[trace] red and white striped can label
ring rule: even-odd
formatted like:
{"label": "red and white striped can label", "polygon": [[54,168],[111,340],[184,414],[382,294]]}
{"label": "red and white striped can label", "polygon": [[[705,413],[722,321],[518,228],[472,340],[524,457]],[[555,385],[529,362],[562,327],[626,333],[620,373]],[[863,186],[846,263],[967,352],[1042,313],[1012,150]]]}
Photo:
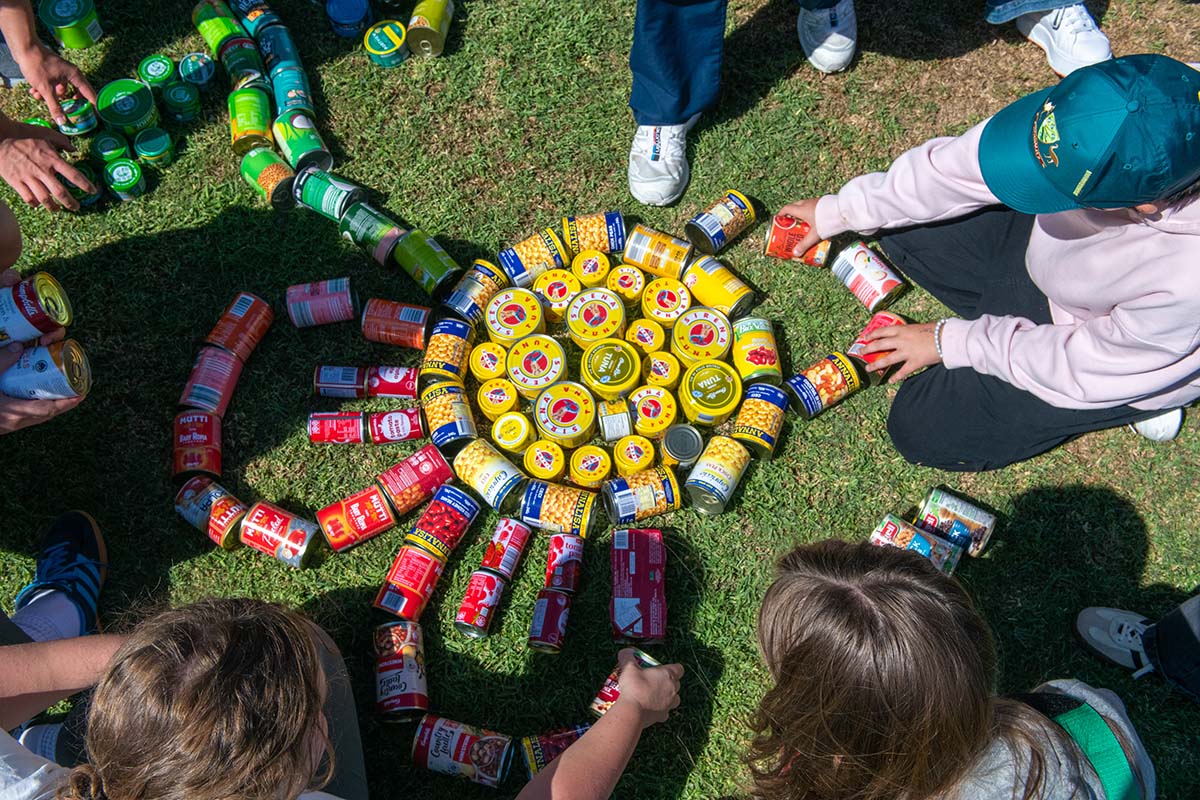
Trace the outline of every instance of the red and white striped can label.
{"label": "red and white striped can label", "polygon": [[420,408],[415,407],[393,411],[372,413],[368,415],[368,427],[371,441],[376,444],[392,443],[423,438],[425,434]]}
{"label": "red and white striped can label", "polygon": [[372,366],[367,370],[366,385],[366,396],[407,399],[417,399],[417,387],[418,369],[409,367],[379,366]]}
{"label": "red and white striped can label", "polygon": [[260,501],[251,507],[242,523],[241,534],[242,543],[254,549],[272,556],[295,569],[302,566],[313,540],[320,536],[320,530],[317,525],[270,503]]}
{"label": "red and white striped can label", "polygon": [[323,365],[316,368],[314,374],[314,390],[318,396],[341,398],[362,398],[366,396],[367,369],[362,367],[328,366]]}
{"label": "red and white striped can label", "polygon": [[328,543],[335,552],[340,552],[369,539],[393,527],[396,523],[396,519],[387,501],[378,486],[374,485],[317,511],[317,520]]}
{"label": "red and white striped can label", "polygon": [[363,412],[316,412],[309,415],[307,427],[310,442],[317,443],[344,444],[362,444],[367,442]]}
{"label": "red and white striped can label", "polygon": [[232,353],[217,347],[206,346],[202,348],[198,354],[188,381],[179,400],[181,406],[196,408],[214,413],[218,416],[224,417],[243,368],[242,361]]}
{"label": "red and white striped can label", "polygon": [[355,304],[349,278],[340,278],[290,286],[285,294],[289,317],[295,327],[300,328],[322,325],[352,320],[355,316]]}
{"label": "red and white striped can label", "polygon": [[376,691],[377,709],[380,714],[395,718],[404,718],[420,715],[428,710],[429,704],[424,658],[422,632],[419,623],[407,621],[395,621],[378,626],[374,632]]}
{"label": "red and white striped can label", "polygon": [[224,349],[235,354],[243,363],[247,360],[266,333],[273,321],[274,315],[270,306],[264,300],[248,292],[242,292],[237,295],[208,336],[206,342]]}
{"label": "red and white striped can label", "polygon": [[545,587],[572,594],[578,590],[582,573],[582,561],[584,542],[582,537],[570,534],[553,534],[550,538],[549,550],[545,576]]}
{"label": "red and white striped can label", "polygon": [[490,570],[510,581],[513,577],[532,532],[530,527],[516,520],[509,518],[500,518],[481,564],[481,568]]}
{"label": "red and white striped can label", "polygon": [[502,597],[506,582],[501,576],[486,570],[476,570],[470,577],[467,589],[456,616],[456,626],[460,628],[464,626],[475,630],[480,636],[486,634]]}
{"label": "red and white striped can label", "polygon": [[177,477],[190,472],[204,472],[218,477],[221,473],[221,418],[211,412],[196,410],[187,410],[176,415],[174,425],[173,474]]}

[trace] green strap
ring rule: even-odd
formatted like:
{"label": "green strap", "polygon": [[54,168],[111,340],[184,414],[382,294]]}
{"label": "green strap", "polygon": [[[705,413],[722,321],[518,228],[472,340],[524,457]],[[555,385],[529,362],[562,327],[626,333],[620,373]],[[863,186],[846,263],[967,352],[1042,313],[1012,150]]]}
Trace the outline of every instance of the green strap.
{"label": "green strap", "polygon": [[1078,707],[1051,717],[1067,732],[1080,748],[1098,775],[1107,800],[1141,800],[1142,796],[1140,787],[1129,762],[1115,734],[1097,711],[1086,703],[1081,703]]}

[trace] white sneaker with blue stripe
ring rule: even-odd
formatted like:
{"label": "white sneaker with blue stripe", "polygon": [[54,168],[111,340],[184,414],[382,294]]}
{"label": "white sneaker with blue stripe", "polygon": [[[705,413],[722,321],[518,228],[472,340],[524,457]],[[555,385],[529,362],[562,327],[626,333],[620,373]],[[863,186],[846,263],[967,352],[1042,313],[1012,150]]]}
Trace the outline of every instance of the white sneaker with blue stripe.
{"label": "white sneaker with blue stripe", "polygon": [[671,204],[681,197],[690,178],[690,167],[686,157],[686,135],[699,119],[699,113],[681,125],[649,126],[638,126],[630,151],[628,173],[630,191],[634,198],[645,205],[664,206]]}

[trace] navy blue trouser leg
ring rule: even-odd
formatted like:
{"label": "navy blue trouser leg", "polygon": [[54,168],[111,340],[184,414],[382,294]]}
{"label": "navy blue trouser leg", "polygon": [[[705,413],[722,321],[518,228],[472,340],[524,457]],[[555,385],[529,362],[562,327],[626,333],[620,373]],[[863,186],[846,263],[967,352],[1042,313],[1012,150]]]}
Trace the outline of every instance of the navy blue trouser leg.
{"label": "navy blue trouser leg", "polygon": [[1190,599],[1171,611],[1144,633],[1143,642],[1149,660],[1168,683],[1182,691],[1194,700],[1200,703],[1200,595]]}
{"label": "navy blue trouser leg", "polygon": [[719,94],[727,0],[638,0],[632,49],[629,62],[632,75],[630,106],[639,125],[681,125],[694,115],[711,107],[716,101]]}

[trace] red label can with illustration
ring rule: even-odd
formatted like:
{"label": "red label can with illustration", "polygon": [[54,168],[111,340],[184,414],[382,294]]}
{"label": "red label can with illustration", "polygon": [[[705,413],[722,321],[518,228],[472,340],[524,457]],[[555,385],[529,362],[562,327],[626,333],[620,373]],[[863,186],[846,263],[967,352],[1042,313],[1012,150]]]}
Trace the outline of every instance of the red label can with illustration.
{"label": "red label can with illustration", "polygon": [[308,418],[307,429],[310,442],[315,443],[346,444],[361,444],[366,442],[364,420],[364,414],[360,412],[313,412]]}
{"label": "red label can with illustration", "polygon": [[[797,258],[794,254],[795,247],[809,234],[811,227],[807,222],[784,214],[778,214],[773,218],[771,226],[766,234],[764,253],[769,256],[784,259],[793,260]],[[804,253],[799,260],[810,266],[821,267],[826,263],[831,245],[828,240],[822,240]]]}
{"label": "red label can with illustration", "polygon": [[423,424],[420,408],[414,407],[394,411],[369,413],[367,426],[371,442],[378,444],[392,443],[423,438],[426,434]]}
{"label": "red label can with illustration", "polygon": [[373,366],[367,369],[366,384],[366,394],[370,397],[378,397],[408,399],[416,399],[418,370],[416,368],[387,366]]}
{"label": "red label can with illustration", "polygon": [[220,417],[224,417],[243,368],[242,361],[234,354],[216,347],[202,347],[195,361],[190,375],[179,401],[179,405],[208,411]]}
{"label": "red label can with illustration", "polygon": [[242,521],[249,507],[207,476],[197,476],[184,483],[175,499],[176,510],[186,521],[205,534],[216,544],[228,550],[236,547]]}
{"label": "red label can with illustration", "polygon": [[330,547],[337,553],[369,539],[395,526],[396,519],[387,500],[377,485],[372,486],[322,509],[317,514],[317,521]]}
{"label": "red label can with illustration", "polygon": [[870,312],[881,310],[901,293],[905,287],[904,281],[884,259],[861,241],[856,241],[839,253],[831,266],[831,271],[855,296]]}
{"label": "red label can with illustration", "polygon": [[903,318],[891,312],[882,311],[873,315],[866,326],[846,351],[846,354],[868,364],[873,364],[876,360],[894,351],[880,351],[869,353],[863,353],[864,349],[868,343],[865,337],[869,334],[882,328],[907,324]]}
{"label": "red label can with illustration", "polygon": [[219,477],[221,473],[221,418],[213,413],[197,410],[187,410],[176,415],[174,423],[173,471],[175,478],[195,472]]}
{"label": "red label can with illustration", "polygon": [[406,543],[425,548],[443,560],[448,558],[480,511],[480,504],[464,492],[450,485],[442,485],[437,488],[430,503],[420,517],[413,525],[405,539]]}
{"label": "red label can with illustration", "polygon": [[434,445],[427,445],[378,476],[377,483],[388,498],[397,516],[403,515],[432,496],[438,487],[452,480],[454,476],[449,464]]}
{"label": "red label can with illustration", "polygon": [[506,580],[512,580],[532,531],[530,527],[516,520],[509,518],[500,518],[481,564],[481,568],[497,573]]}
{"label": "red label can with illustration", "polygon": [[489,627],[501,600],[506,582],[501,576],[486,570],[478,570],[472,573],[463,599],[456,615],[455,628],[470,638],[481,638],[487,635]]}
{"label": "red label can with illustration", "polygon": [[374,633],[376,691],[377,711],[390,720],[403,721],[422,715],[428,710],[429,705],[421,626],[416,622],[401,620],[378,625]]}
{"label": "red label can with illustration", "polygon": [[507,773],[513,750],[513,743],[511,737],[432,715],[427,715],[421,720],[414,738],[412,757],[413,764],[437,773],[460,777],[485,786],[496,787],[502,782]]}
{"label": "red label can with illustration", "polygon": [[244,363],[250,356],[260,342],[272,323],[275,316],[268,303],[257,296],[247,292],[242,292],[237,295],[208,336],[206,342],[233,353]]}
{"label": "red label can with illustration", "polygon": [[565,639],[565,635],[571,602],[571,596],[560,591],[546,588],[540,590],[535,602],[534,611],[528,642],[530,648],[537,651],[555,653],[560,652]]}
{"label": "red label can with illustration", "polygon": [[433,592],[444,570],[444,563],[429,551],[410,545],[403,545],[398,553],[387,575],[384,585],[377,596],[374,606],[411,621],[418,620]]}
{"label": "red label can with illustration", "polygon": [[572,594],[578,589],[582,573],[582,562],[584,539],[579,536],[563,533],[551,535],[545,577],[545,587]]}
{"label": "red label can with illustration", "polygon": [[320,530],[317,525],[268,502],[260,501],[251,507],[242,523],[240,538],[242,543],[254,549],[272,556],[294,568],[303,568],[315,539],[320,539]]}

